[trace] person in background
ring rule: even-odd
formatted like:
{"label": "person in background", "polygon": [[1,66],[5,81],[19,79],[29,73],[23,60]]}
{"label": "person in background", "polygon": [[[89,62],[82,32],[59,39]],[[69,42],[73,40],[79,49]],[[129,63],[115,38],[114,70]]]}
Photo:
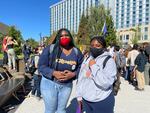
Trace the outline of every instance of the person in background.
{"label": "person in background", "polygon": [[113,89],[113,84],[116,79],[117,69],[116,64],[113,58],[111,56],[106,63],[105,67],[103,69],[103,63],[107,57],[108,56],[110,56],[109,52],[107,52],[106,47],[106,42],[103,36],[95,36],[91,39],[90,44],[90,55],[86,58],[84,60],[81,66],[81,68],[79,74],[79,78],[78,78],[76,90],[78,103],[79,103],[80,109],[82,109],[82,104],[84,109],[86,113],[113,113],[114,109],[115,101]]}
{"label": "person in background", "polygon": [[109,45],[111,45],[107,48],[111,56],[114,58],[115,54],[114,56],[115,52],[115,49],[114,51],[115,47],[115,45],[112,41]]}
{"label": "person in background", "polygon": [[150,44],[146,42],[144,43],[143,44],[144,52],[146,56],[147,61],[145,67],[144,73],[145,81],[145,85],[150,85]]}
{"label": "person in background", "polygon": [[135,60],[139,53],[138,49],[138,45],[136,44],[134,44],[132,49],[128,54],[128,58],[127,56],[128,61],[126,62],[130,62],[129,74],[131,79],[130,78],[131,82],[130,80],[129,83],[130,85],[132,82],[132,85],[134,81],[132,80],[134,80],[133,75],[135,74],[134,71],[135,64]]}
{"label": "person in background", "polygon": [[36,47],[35,49],[34,62],[36,70],[33,75],[33,79],[34,83],[31,93],[32,95],[36,95],[38,98],[39,100],[41,97],[40,84],[41,80],[41,76],[39,72],[38,71],[38,63],[40,55],[41,48],[40,45],[37,49]]}
{"label": "person in background", "polygon": [[6,46],[8,37],[7,34],[3,39],[2,45],[3,57],[3,65],[8,65],[8,61],[7,48],[7,44]]}
{"label": "person in background", "polygon": [[[45,113],[66,113],[66,106],[72,90],[72,82],[78,75],[83,58],[83,56],[80,50],[75,46],[72,35],[71,35],[70,31],[64,28],[62,29],[60,29],[57,34],[54,41],[53,40],[52,44],[45,48],[42,53],[39,60],[38,69],[41,75],[42,75],[41,86],[41,93],[44,100],[45,108]],[[52,51],[52,52],[50,51],[51,49]]]}
{"label": "person in background", "polygon": [[45,47],[41,46],[38,47],[39,51],[39,54],[43,54],[42,53]]}
{"label": "person in background", "polygon": [[31,48],[28,43],[30,41],[26,40],[25,45],[24,43],[23,48],[22,53],[23,51],[25,65],[27,66],[27,63],[30,57],[31,53],[32,53]]}
{"label": "person in background", "polygon": [[[16,56],[14,48],[14,45],[18,45],[17,41],[11,37],[9,36],[7,40],[7,45],[6,43],[7,47],[8,51],[7,50],[8,58],[8,62],[9,70],[14,69],[12,70],[16,71]],[[13,67],[12,68],[12,66],[13,66]]]}
{"label": "person in background", "polygon": [[136,90],[140,90],[140,91],[144,90],[145,83],[144,74],[144,70],[146,62],[146,56],[145,56],[143,47],[139,47],[138,51],[139,49],[139,53],[135,60],[135,66],[134,70],[136,74],[135,75],[135,76],[137,80],[137,85],[139,86],[135,87]]}
{"label": "person in background", "polygon": [[84,49],[82,52],[82,54],[84,55],[84,59],[85,58],[88,56],[89,52],[88,50]]}

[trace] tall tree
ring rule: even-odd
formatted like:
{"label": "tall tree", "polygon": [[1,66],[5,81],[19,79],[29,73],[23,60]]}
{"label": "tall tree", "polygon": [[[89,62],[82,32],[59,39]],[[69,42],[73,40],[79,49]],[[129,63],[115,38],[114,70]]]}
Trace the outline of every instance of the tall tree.
{"label": "tall tree", "polygon": [[102,34],[101,31],[104,23],[106,19],[106,13],[104,5],[99,6],[101,7],[93,7],[90,9],[90,13],[88,21],[88,27],[90,28],[89,31],[90,35],[92,36],[97,35],[101,35]]}
{"label": "tall tree", "polygon": [[114,25],[113,19],[110,13],[110,9],[109,11],[108,9],[106,19],[106,24],[108,32],[106,36],[106,40],[107,44],[112,43],[112,42],[118,44],[119,43],[116,37],[118,37],[116,35],[116,31]]}
{"label": "tall tree", "polygon": [[16,41],[17,39],[17,41],[19,44],[20,45],[23,39],[21,34],[20,30],[17,30],[15,26],[10,26],[9,30],[8,35],[13,37]]}
{"label": "tall tree", "polygon": [[29,38],[28,41],[29,46],[30,45],[33,50],[35,48],[40,44],[32,38]]}
{"label": "tall tree", "polygon": [[19,30],[17,30],[15,26],[10,26],[9,28],[8,35],[13,37],[18,43],[18,46],[15,46],[15,52],[18,54],[20,54],[22,49],[21,48],[21,43],[23,40],[21,33]]}
{"label": "tall tree", "polygon": [[139,24],[136,28],[132,28],[129,30],[133,32],[132,38],[130,40],[132,44],[137,44],[140,39],[141,39],[141,34],[140,27]]}
{"label": "tall tree", "polygon": [[89,34],[91,37],[95,35],[102,35],[102,29],[105,22],[106,22],[107,32],[107,34],[105,38],[106,38],[107,43],[111,42],[113,42],[111,41],[116,42],[116,32],[114,26],[113,20],[109,10],[105,10],[105,9],[104,5],[100,5],[99,7],[93,7],[90,9],[90,13],[88,21],[88,28],[90,28],[89,30]]}
{"label": "tall tree", "polygon": [[83,13],[80,21],[78,33],[77,36],[78,37],[77,41],[78,39],[77,44],[88,44],[89,42],[89,34],[88,21],[88,16],[85,16],[84,13]]}

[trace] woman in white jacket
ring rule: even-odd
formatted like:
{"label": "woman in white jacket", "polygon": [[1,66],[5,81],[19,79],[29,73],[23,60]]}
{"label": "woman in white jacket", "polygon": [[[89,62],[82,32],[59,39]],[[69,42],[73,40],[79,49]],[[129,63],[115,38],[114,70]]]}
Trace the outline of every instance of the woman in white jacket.
{"label": "woman in white jacket", "polygon": [[90,54],[83,62],[80,71],[77,84],[77,99],[81,108],[83,104],[83,107],[86,112],[87,113],[113,113],[114,108],[115,100],[113,92],[113,84],[116,78],[116,76],[117,70],[115,62],[112,57],[107,61],[105,66],[103,69],[103,63],[106,58],[106,57],[110,55],[106,50],[106,43],[104,37],[100,36],[96,36],[92,38],[90,44]]}

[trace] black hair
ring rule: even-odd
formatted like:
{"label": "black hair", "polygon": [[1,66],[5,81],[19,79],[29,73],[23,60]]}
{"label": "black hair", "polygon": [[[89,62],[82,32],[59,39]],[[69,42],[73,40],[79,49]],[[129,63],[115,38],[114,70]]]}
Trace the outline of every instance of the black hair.
{"label": "black hair", "polygon": [[61,37],[62,32],[65,31],[67,32],[69,37],[70,37],[71,41],[69,45],[71,47],[75,47],[74,41],[72,36],[69,30],[65,28],[61,28],[63,29],[60,29],[57,33],[55,38],[52,43],[52,44],[56,44],[54,46],[53,52],[51,53],[53,53],[52,58],[52,64],[51,64],[53,68],[57,70],[57,65],[55,65],[55,59],[60,58],[60,56],[62,52],[61,48],[60,47],[59,41]]}
{"label": "black hair", "polygon": [[138,48],[138,44],[134,44],[133,47],[133,49],[137,50]]}
{"label": "black hair", "polygon": [[121,50],[120,49],[120,46],[117,45],[113,48],[117,51]]}
{"label": "black hair", "polygon": [[54,44],[59,43],[59,39],[60,41],[62,31],[66,31],[68,34],[71,40],[70,46],[75,46],[73,38],[69,30],[65,28],[63,28],[58,31],[56,36],[53,42],[51,43]]}
{"label": "black hair", "polygon": [[90,42],[90,43],[94,40],[96,40],[100,43],[102,44],[103,48],[106,48],[106,42],[104,36],[93,36]]}

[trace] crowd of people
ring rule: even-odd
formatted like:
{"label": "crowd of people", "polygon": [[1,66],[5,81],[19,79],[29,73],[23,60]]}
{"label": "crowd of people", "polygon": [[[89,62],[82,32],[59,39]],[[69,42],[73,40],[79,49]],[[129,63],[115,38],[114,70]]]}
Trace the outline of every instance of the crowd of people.
{"label": "crowd of people", "polygon": [[[150,45],[146,42],[142,44],[134,44],[132,48],[131,46],[125,49],[123,48],[118,47],[120,46],[115,46],[115,45],[107,49],[110,51],[110,52],[113,58],[115,59],[118,69],[122,75],[129,83],[129,84],[133,84],[135,86],[135,90],[144,91],[144,86],[146,85],[150,85]],[[112,50],[113,48],[113,52]]]}
{"label": "crowd of people", "polygon": [[[29,63],[28,63],[31,58],[31,54],[34,54],[34,64],[35,68],[34,72],[32,72],[34,83],[31,93],[33,95],[35,95],[40,98],[42,97],[44,101],[45,109],[45,113],[66,113],[66,107],[72,90],[73,84],[72,85],[73,80],[77,79],[76,90],[76,96],[78,103],[79,109],[88,113],[113,113],[114,111],[115,101],[113,89],[114,82],[116,81],[118,73],[126,80],[131,84],[135,85],[135,90],[144,91],[144,85],[150,85],[150,46],[148,42],[141,44],[135,44],[126,48],[122,48],[119,46],[111,43],[106,47],[106,41],[104,36],[95,36],[91,38],[89,50],[85,50],[81,52],[76,46],[74,42],[73,38],[69,30],[63,28],[58,31],[54,40],[46,47],[39,46],[33,51],[31,50],[31,46],[28,45],[28,41],[26,41],[24,45],[22,50],[24,57],[25,67],[28,67]],[[6,65],[8,64],[9,69],[16,70],[15,59],[16,54],[15,54],[13,46],[19,44],[12,37],[6,36],[3,41],[3,54],[4,52],[3,64]]]}

